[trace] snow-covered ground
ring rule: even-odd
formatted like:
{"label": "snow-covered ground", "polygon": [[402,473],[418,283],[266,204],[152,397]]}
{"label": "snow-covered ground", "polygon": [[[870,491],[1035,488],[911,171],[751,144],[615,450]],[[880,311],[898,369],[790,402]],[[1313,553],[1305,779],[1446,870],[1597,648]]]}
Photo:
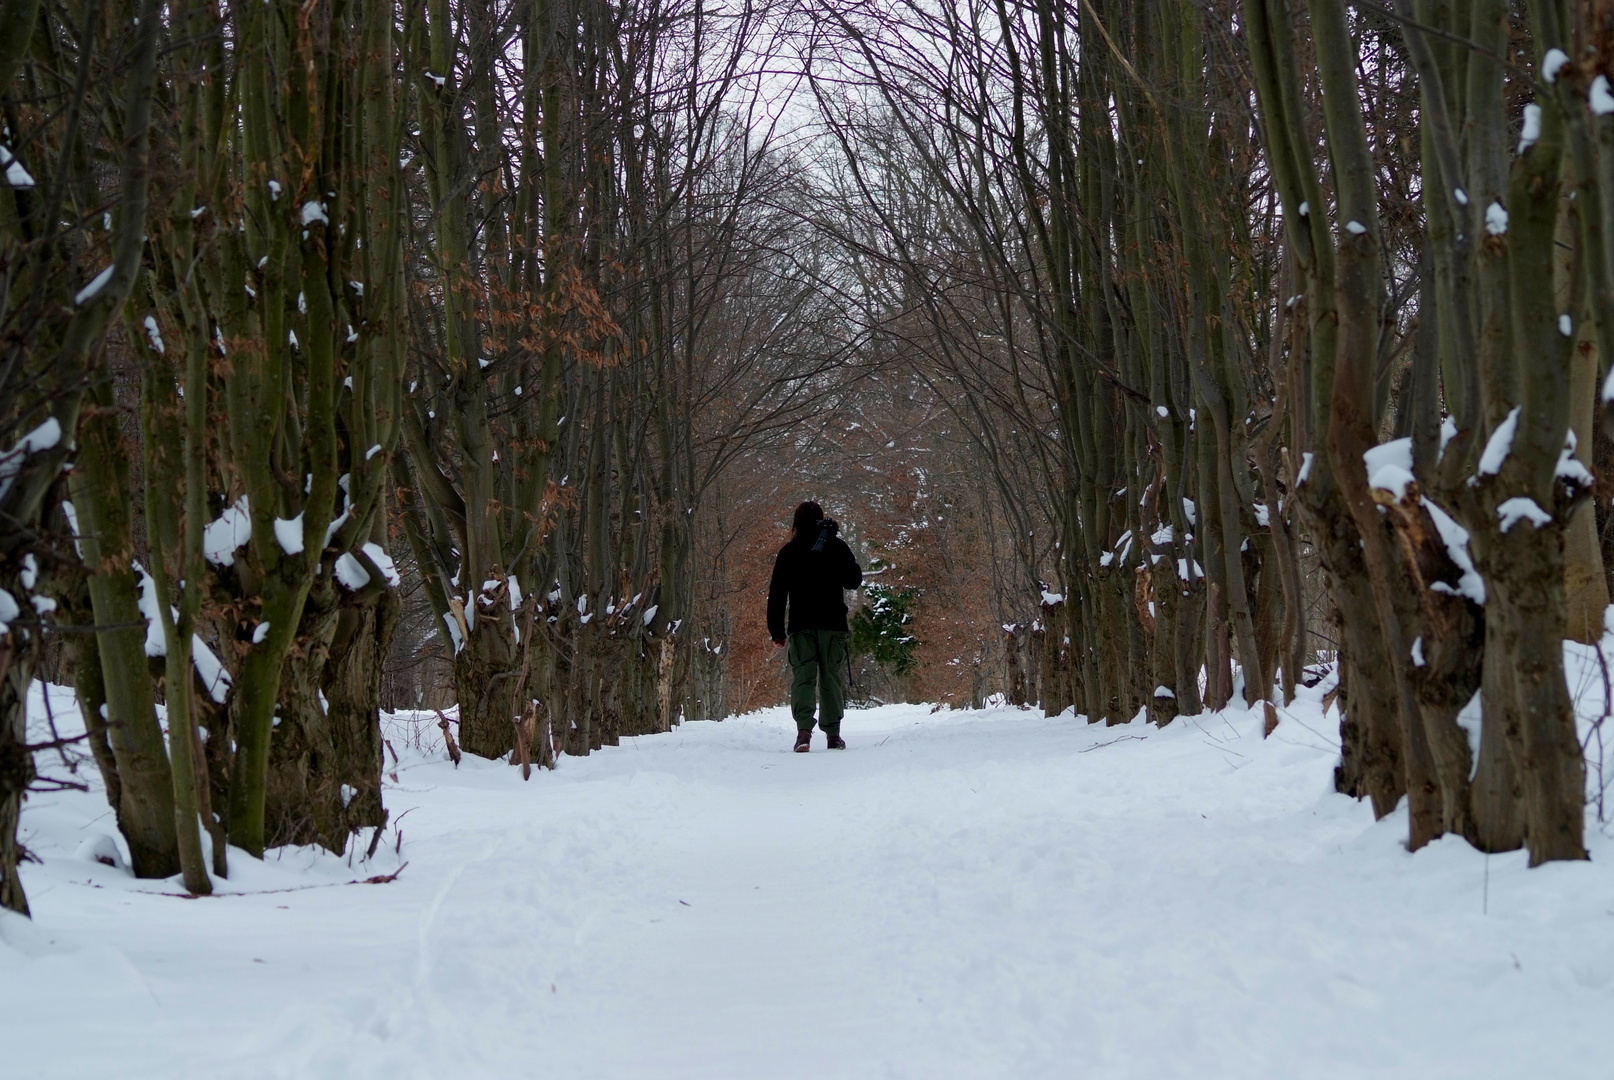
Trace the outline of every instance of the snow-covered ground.
{"label": "snow-covered ground", "polygon": [[0,1072],[9,1077],[672,1078],[754,1080],[1109,1078],[1591,1078],[1614,1074],[1607,1024],[1614,1004],[1614,842],[1591,820],[1593,863],[1527,870],[1523,853],[1486,858],[1454,839],[1408,855],[1402,814],[1375,824],[1367,807],[1331,792],[1337,722],[1309,692],[1263,742],[1258,712],[1110,728],[1013,709],[950,713],[899,705],[849,715],[846,752],[792,755],[790,721],[781,709],[637,739],[522,782],[518,769],[468,758],[458,770],[440,757],[430,725],[388,721],[399,763],[385,793],[393,818],[372,861],[285,850],[260,863],[234,852],[227,896],[185,900],[175,882],[138,881],[92,858],[115,830],[99,792],[35,795],[23,815],[24,840],[44,861],[23,870],[35,921],[0,916]]}

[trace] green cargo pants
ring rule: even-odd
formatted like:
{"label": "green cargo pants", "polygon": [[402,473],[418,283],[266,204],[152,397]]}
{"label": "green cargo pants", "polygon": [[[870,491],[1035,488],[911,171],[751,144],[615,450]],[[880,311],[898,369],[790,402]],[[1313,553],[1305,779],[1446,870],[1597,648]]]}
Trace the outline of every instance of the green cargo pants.
{"label": "green cargo pants", "polygon": [[799,731],[810,731],[814,725],[815,689],[820,705],[818,724],[828,735],[838,734],[845,707],[844,674],[848,657],[849,633],[842,631],[802,631],[789,635],[787,654],[792,667],[791,708]]}

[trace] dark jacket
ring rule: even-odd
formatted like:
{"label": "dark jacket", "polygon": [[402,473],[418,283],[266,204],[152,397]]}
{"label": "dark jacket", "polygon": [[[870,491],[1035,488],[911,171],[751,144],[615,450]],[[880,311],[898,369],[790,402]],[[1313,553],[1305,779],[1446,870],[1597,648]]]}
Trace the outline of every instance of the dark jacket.
{"label": "dark jacket", "polygon": [[[848,546],[838,537],[829,538],[822,553],[811,551],[817,533],[786,543],[778,554],[770,583],[768,603],[768,626],[771,640],[782,641],[790,634],[808,630],[845,631],[849,630],[843,590],[861,586],[862,570]],[[787,600],[789,618],[786,624]]]}

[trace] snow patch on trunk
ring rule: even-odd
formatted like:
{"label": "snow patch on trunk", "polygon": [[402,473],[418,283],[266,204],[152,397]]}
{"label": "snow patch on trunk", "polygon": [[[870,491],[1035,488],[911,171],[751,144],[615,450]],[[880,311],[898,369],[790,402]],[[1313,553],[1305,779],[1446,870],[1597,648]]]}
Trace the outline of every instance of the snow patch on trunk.
{"label": "snow patch on trunk", "polygon": [[296,517],[289,519],[275,519],[273,527],[276,539],[283,552],[289,556],[301,554],[304,550],[304,513],[299,513]]}
{"label": "snow patch on trunk", "polygon": [[1516,434],[1518,421],[1522,406],[1515,406],[1492,434],[1482,454],[1478,467],[1478,475],[1494,475],[1498,473],[1511,451],[1511,446]]}
{"label": "snow patch on trunk", "polygon": [[75,295],[74,302],[75,306],[81,306],[98,295],[110,281],[115,269],[115,265],[108,265]]}
{"label": "snow patch on trunk", "polygon": [[[377,567],[390,586],[397,587],[401,582],[401,578],[390,555],[378,544],[371,542],[367,542],[361,546],[363,551]],[[519,597],[519,591],[514,588],[514,579],[512,576],[512,597]],[[513,605],[520,601],[513,599]]]}
{"label": "snow patch on trunk", "polygon": [[343,553],[336,561],[334,571],[337,581],[350,591],[357,591],[368,585],[371,579],[368,572],[360,561],[349,553]]}
{"label": "snow patch on trunk", "polygon": [[1404,496],[1407,485],[1414,484],[1412,438],[1404,437],[1368,449],[1362,455],[1369,479],[1369,487],[1388,491],[1399,501]]}
{"label": "snow patch on trunk", "polygon": [[7,147],[0,145],[0,168],[3,168],[6,182],[9,186],[15,189],[30,189],[35,187],[35,180]]}
{"label": "snow patch on trunk", "polygon": [[1422,497],[1421,503],[1429,513],[1434,522],[1449,556],[1459,570],[1460,577],[1457,586],[1453,587],[1444,582],[1436,581],[1429,587],[1434,591],[1467,597],[1480,605],[1484,605],[1486,596],[1484,581],[1475,569],[1468,548],[1470,536],[1467,530],[1428,497]]}
{"label": "snow patch on trunk", "polygon": [[1509,498],[1497,506],[1500,532],[1506,533],[1521,520],[1527,520],[1537,529],[1551,522],[1553,516],[1544,510],[1531,498],[1524,496]]}
{"label": "snow patch on trunk", "polygon": [[200,636],[192,634],[192,658],[193,664],[212,700],[222,705],[227,699],[232,685],[232,678],[218,658]]}
{"label": "snow patch on trunk", "polygon": [[149,657],[166,657],[166,637],[161,623],[156,584],[154,578],[136,562],[132,567],[140,576],[139,588],[140,592],[137,602],[138,609],[147,621],[147,627],[144,645],[144,654]]}
{"label": "snow patch on trunk", "polygon": [[233,561],[234,552],[251,539],[251,521],[247,496],[243,494],[234,504],[223,511],[218,519],[206,526],[203,533],[203,551],[207,561],[219,566],[229,566]]}

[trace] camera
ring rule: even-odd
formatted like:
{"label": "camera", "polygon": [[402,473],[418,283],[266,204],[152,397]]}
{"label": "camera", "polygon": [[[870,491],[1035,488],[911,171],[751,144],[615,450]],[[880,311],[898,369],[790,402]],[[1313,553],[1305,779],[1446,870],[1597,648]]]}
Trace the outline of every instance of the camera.
{"label": "camera", "polygon": [[812,548],[815,553],[824,551],[827,541],[838,534],[839,524],[832,519],[825,518],[819,524],[819,534]]}

